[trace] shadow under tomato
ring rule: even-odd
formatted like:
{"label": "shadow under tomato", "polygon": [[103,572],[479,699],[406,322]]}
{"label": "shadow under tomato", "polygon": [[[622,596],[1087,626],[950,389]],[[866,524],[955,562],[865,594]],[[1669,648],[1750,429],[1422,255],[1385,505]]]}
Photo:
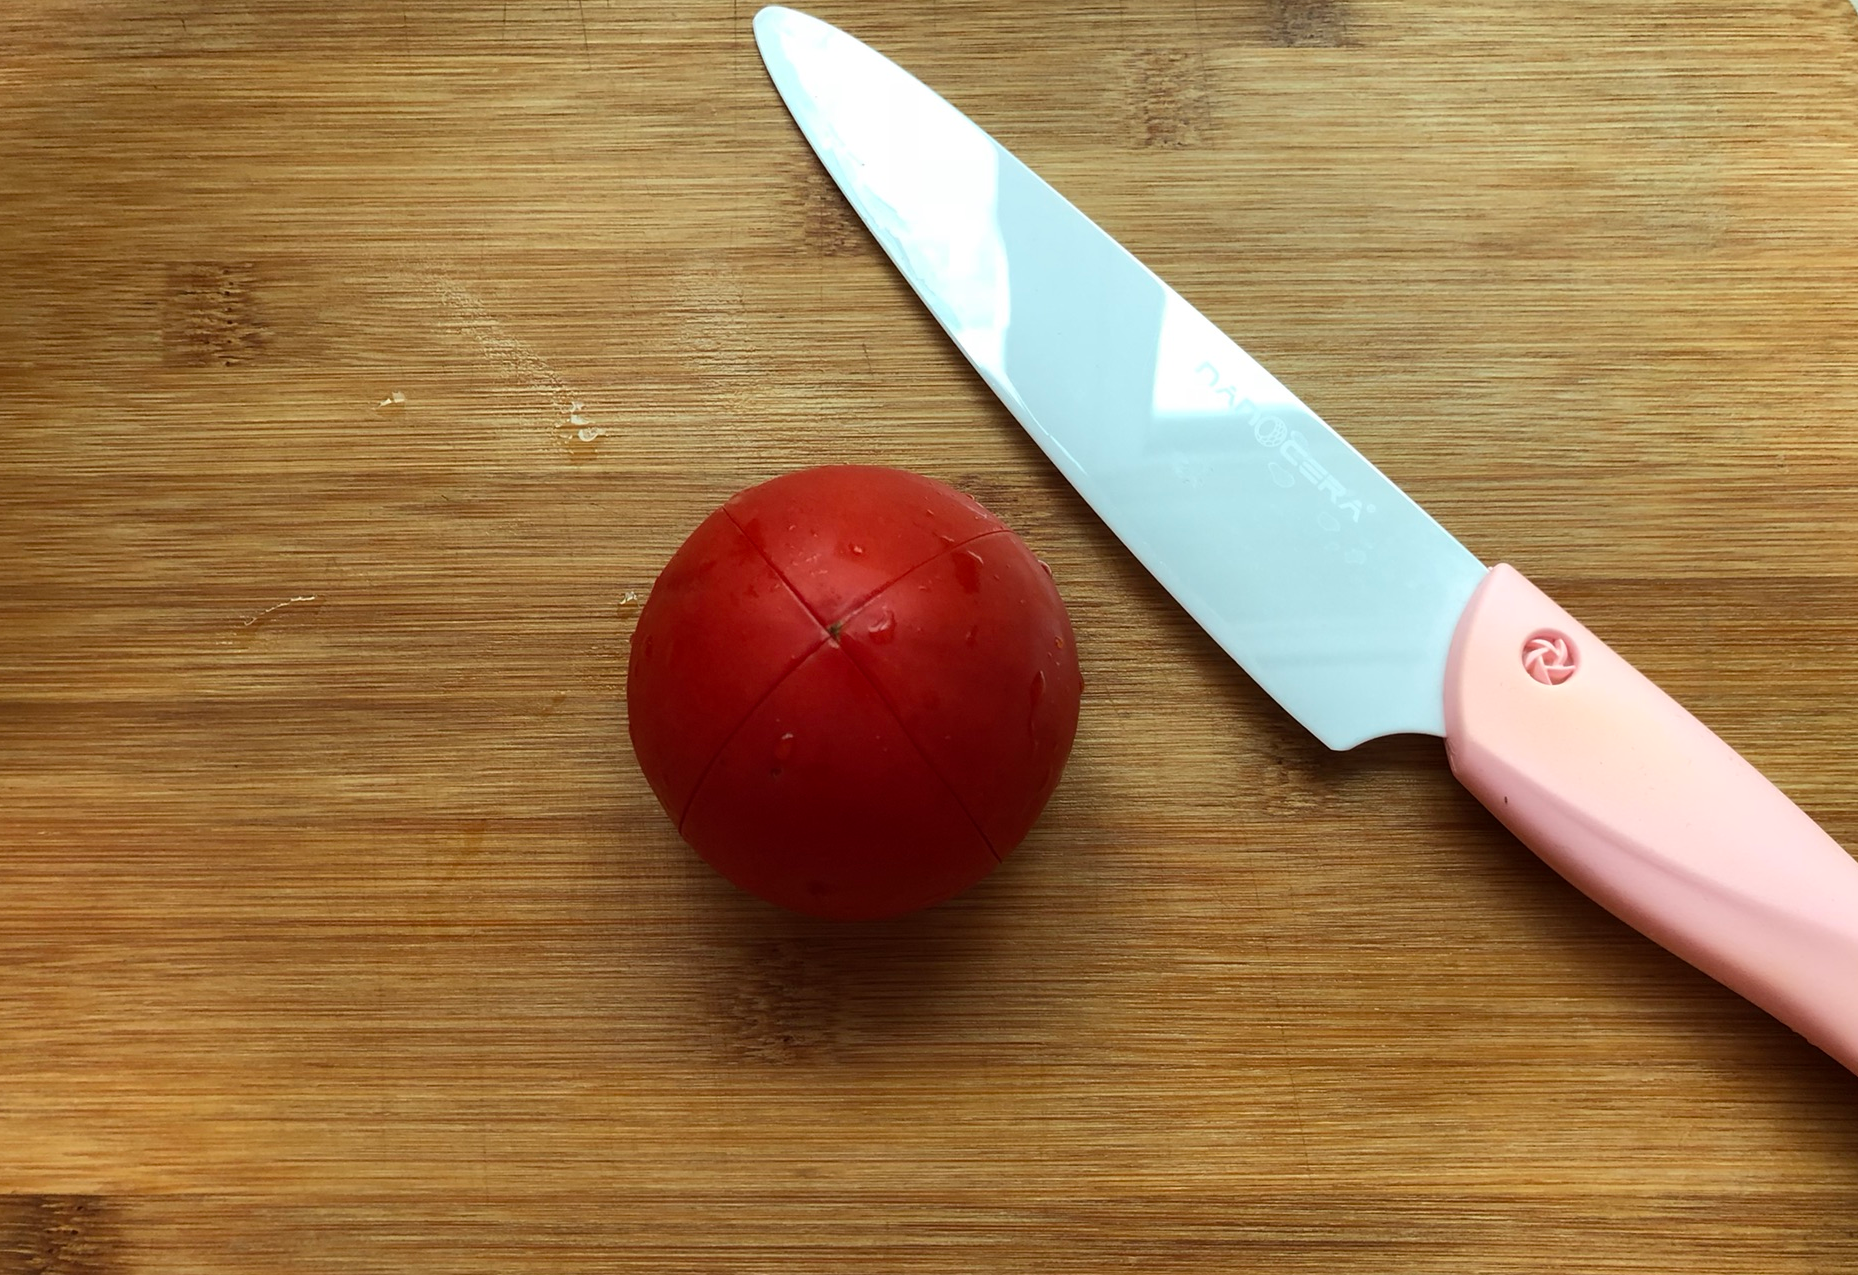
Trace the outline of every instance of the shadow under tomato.
{"label": "shadow under tomato", "polygon": [[746,895],[716,879],[696,905],[707,911],[701,946],[698,1014],[706,1047],[729,1061],[780,1064],[817,1063],[983,1044],[1001,1018],[993,992],[1016,910],[993,898],[992,877],[953,900],[919,912],[884,921],[832,922],[790,913]]}

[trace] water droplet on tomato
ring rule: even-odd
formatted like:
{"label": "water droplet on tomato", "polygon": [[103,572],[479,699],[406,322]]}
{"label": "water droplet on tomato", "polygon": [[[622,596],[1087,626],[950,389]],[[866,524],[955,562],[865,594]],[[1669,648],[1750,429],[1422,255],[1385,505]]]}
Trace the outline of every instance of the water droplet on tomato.
{"label": "water droplet on tomato", "polygon": [[791,759],[795,750],[795,735],[791,732],[781,734],[774,747],[774,761],[783,762]]}
{"label": "water droplet on tomato", "polygon": [[887,610],[868,626],[867,633],[874,644],[888,644],[894,641],[896,634],[896,626],[894,614]]}
{"label": "water droplet on tomato", "polygon": [[1035,673],[1030,689],[1030,700],[1032,707],[1036,708],[1042,699],[1046,688],[1046,677],[1044,672],[1041,670]]}
{"label": "water droplet on tomato", "polygon": [[957,581],[965,592],[972,594],[978,593],[980,588],[980,569],[984,564],[982,558],[972,550],[964,550],[954,556],[953,565]]}
{"label": "water droplet on tomato", "polygon": [[865,551],[862,545],[854,543],[848,546],[850,553],[854,556],[862,556]]}

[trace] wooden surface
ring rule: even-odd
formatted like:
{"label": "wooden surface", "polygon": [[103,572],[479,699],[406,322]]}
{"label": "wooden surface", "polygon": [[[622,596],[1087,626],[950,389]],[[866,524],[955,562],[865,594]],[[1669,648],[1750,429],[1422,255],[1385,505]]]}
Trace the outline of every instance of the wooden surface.
{"label": "wooden surface", "polygon": [[[1395,740],[1328,755],[1229,664],[1091,517],[961,362],[843,208],[764,79],[743,5],[12,2],[0,33],[0,1271],[1827,1272],[1858,1270],[1858,1079],[1584,901],[1511,840],[1448,776],[1437,740]],[[1516,563],[1749,756],[1850,848],[1858,823],[1858,17],[1844,0],[1604,0],[1558,5],[1291,0],[1109,5],[901,2],[818,10],[904,61],[1066,191],[1342,429],[1484,558]],[[1074,612],[1088,685],[1077,751],[1044,821],[1004,869],[956,903],[892,926],[835,928],[785,917],[731,891],[680,845],[632,763],[622,702],[626,637],[659,566],[708,509],[754,480],[828,460],[898,464],[957,482],[995,508],[1049,560]]]}

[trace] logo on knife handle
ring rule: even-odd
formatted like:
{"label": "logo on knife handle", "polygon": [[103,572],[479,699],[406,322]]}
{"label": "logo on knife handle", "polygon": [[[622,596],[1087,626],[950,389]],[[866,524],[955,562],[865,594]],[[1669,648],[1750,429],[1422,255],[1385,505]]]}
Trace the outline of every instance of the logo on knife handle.
{"label": "logo on knife handle", "polygon": [[1543,630],[1526,639],[1522,652],[1522,662],[1525,669],[1533,679],[1547,686],[1559,686],[1573,676],[1578,668],[1578,657],[1572,642],[1564,635],[1551,630]]}

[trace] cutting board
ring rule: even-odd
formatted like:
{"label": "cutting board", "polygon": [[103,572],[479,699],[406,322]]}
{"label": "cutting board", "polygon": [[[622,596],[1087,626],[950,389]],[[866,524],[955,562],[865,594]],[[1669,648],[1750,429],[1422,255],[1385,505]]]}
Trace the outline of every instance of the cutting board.
{"label": "cutting board", "polygon": [[[842,205],[764,78],[744,5],[15,2],[0,31],[0,1271],[795,1272],[1823,1272],[1858,1269],[1858,1078],[1578,896],[1457,787],[1433,738],[1325,752],[1230,663],[1091,516],[964,364]],[[1485,560],[1515,563],[1732,742],[1849,848],[1858,824],[1858,16],[1845,0],[1598,0],[1560,5],[1333,0],[1126,5],[903,1],[818,10],[916,70],[1067,193],[1338,426]],[[736,893],[682,846],[633,764],[623,699],[628,635],[664,561],[707,511],[746,484],[827,461],[897,465],[956,483],[1008,520],[1049,563],[1073,613],[1087,685],[1076,751],[1041,824],[993,878],[948,905],[884,926],[809,923]]]}

